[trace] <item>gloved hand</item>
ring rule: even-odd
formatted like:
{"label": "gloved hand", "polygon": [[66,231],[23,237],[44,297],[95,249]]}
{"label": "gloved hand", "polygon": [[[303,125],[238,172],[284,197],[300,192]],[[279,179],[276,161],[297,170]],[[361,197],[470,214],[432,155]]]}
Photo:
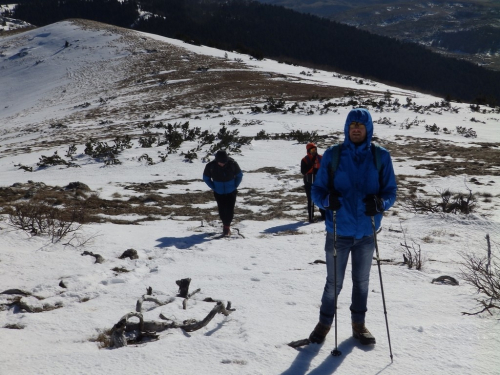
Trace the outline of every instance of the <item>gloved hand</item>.
{"label": "gloved hand", "polygon": [[384,201],[379,197],[377,195],[371,194],[372,195],[367,195],[363,200],[364,203],[366,208],[365,215],[370,216],[374,216],[384,211]]}
{"label": "gloved hand", "polygon": [[336,211],[341,208],[341,204],[338,197],[342,197],[340,193],[334,190],[331,190],[328,195],[328,204],[329,205],[324,208],[328,210]]}

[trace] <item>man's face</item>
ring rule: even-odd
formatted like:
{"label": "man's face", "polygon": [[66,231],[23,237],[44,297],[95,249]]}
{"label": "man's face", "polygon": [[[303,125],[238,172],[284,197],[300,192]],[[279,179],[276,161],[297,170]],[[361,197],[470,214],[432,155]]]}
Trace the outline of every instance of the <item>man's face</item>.
{"label": "man's face", "polygon": [[316,148],[315,148],[311,148],[309,151],[310,154],[314,156],[315,154],[316,156],[317,150]]}
{"label": "man's face", "polygon": [[357,122],[352,122],[349,126],[349,137],[351,142],[358,145],[364,142],[366,138],[366,128],[364,124]]}
{"label": "man's face", "polygon": [[227,163],[218,162],[218,164],[221,168],[222,167]]}

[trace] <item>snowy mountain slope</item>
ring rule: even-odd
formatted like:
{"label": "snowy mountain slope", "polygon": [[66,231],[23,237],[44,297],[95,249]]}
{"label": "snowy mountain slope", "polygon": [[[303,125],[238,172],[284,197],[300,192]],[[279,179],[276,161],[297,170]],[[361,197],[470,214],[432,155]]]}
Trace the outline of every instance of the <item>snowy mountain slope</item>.
{"label": "snowy mountain slope", "polygon": [[[54,245],[47,236],[31,236],[10,226],[7,213],[0,224],[0,291],[16,288],[32,293],[22,298],[31,308],[47,306],[51,310],[33,314],[13,307],[0,312],[0,326],[24,329],[1,329],[5,338],[0,361],[1,374],[167,373],[176,374],[333,374],[379,373],[494,374],[500,368],[498,319],[485,314],[465,317],[460,313],[479,311],[473,288],[462,281],[459,252],[485,253],[485,234],[490,234],[496,252],[500,236],[499,197],[499,113],[489,108],[456,103],[443,107],[441,99],[357,78],[269,61],[255,61],[246,56],[76,19],[0,39],[0,166],[2,207],[14,206],[13,196],[22,200],[42,194],[65,205],[72,202],[60,188],[79,180],[92,190],[78,196],[87,203],[90,219],[76,234]],[[394,363],[390,362],[377,268],[373,266],[367,325],[378,340],[375,348],[361,348],[350,336],[348,278],[339,299],[338,340],[341,358],[329,356],[334,344],[333,331],[322,346],[315,345],[296,351],[285,344],[307,336],[316,323],[325,274],[324,266],[312,262],[323,258],[324,224],[305,224],[305,202],[299,168],[305,145],[292,140],[254,140],[233,155],[245,172],[238,198],[235,226],[245,238],[214,240],[212,234],[220,231],[213,200],[201,178],[209,145],[202,146],[192,164],[184,156],[196,147],[198,140],[184,141],[178,152],[167,155],[165,146],[140,147],[139,139],[152,134],[159,139],[166,130],[153,124],[186,123],[215,135],[223,126],[250,138],[260,133],[317,132],[320,151],[342,138],[343,123],[353,101],[368,101],[387,103],[371,108],[377,141],[391,151],[400,186],[398,203],[384,219],[385,229],[379,236],[381,258],[393,260],[382,265]],[[214,307],[203,298],[230,300],[236,310],[228,316],[217,315],[203,330],[187,333],[177,328],[160,333],[158,341],[112,350],[100,349],[94,340],[131,310],[150,285],[160,301],[177,294],[176,280],[192,277],[192,290],[202,288],[182,310],[182,298],[161,307],[146,301],[143,311],[146,319],[160,321],[159,313],[178,322],[192,318],[201,319]],[[410,213],[403,205],[413,195],[435,199],[445,189],[478,195],[477,213],[468,215]],[[119,153],[120,165],[107,165],[83,152],[90,137],[111,143],[116,136],[130,135],[132,147]],[[402,266],[403,228],[408,244],[419,244],[426,261],[421,272]],[[55,153],[80,167],[53,166],[39,169],[36,162]],[[276,112],[263,110],[269,97],[285,99],[285,105]],[[432,284],[433,279],[444,274],[459,279],[460,286]],[[139,259],[117,259],[129,247],[138,251]],[[477,138],[464,138],[455,127],[474,128]],[[93,256],[80,256],[85,251],[100,254],[106,261],[95,265]],[[72,159],[64,154],[72,143],[77,147]],[[141,158],[146,152],[155,164],[150,166]],[[9,295],[2,294],[0,302],[8,302]],[[425,130],[435,124],[440,130]]]}

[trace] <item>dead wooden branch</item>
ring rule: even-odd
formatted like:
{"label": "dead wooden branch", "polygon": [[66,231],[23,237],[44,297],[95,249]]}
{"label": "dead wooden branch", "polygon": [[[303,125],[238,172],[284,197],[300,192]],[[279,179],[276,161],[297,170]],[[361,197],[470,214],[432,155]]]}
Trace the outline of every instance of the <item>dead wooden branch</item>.
{"label": "dead wooden branch", "polygon": [[[85,246],[88,243],[92,241],[96,238],[96,237],[101,236],[96,234],[86,238],[82,238],[79,234],[73,234],[69,241],[63,244],[65,246],[70,246],[76,248],[80,247],[80,248]],[[76,245],[70,243],[74,240],[78,241],[77,242]]]}
{"label": "dead wooden branch", "polygon": [[189,288],[191,280],[190,278],[184,278],[186,279],[177,280],[176,283],[179,287],[178,293],[178,297],[182,297],[185,298],[183,302],[183,310],[187,309],[187,300],[192,296],[200,291],[201,289],[199,288],[193,292],[194,293],[189,294]]}
{"label": "dead wooden branch", "polygon": [[245,236],[241,234],[239,229],[237,228],[233,228],[233,230],[235,230],[240,237],[245,238]]}
{"label": "dead wooden branch", "polygon": [[315,264],[326,264],[326,261],[322,260],[318,260],[320,259],[316,260],[308,264],[314,265]]}
{"label": "dead wooden branch", "polygon": [[491,261],[491,247],[489,234],[486,234],[487,247],[488,261],[486,267],[486,272],[489,273],[490,273]]}
{"label": "dead wooden branch", "polygon": [[175,297],[171,297],[167,300],[165,301],[161,301],[154,297],[148,295],[144,295],[137,301],[136,306],[136,312],[142,313],[142,305],[144,301],[152,302],[156,303],[158,306],[162,306],[171,303],[175,301]]}
{"label": "dead wooden branch", "polygon": [[199,322],[195,321],[192,321],[187,324],[180,326],[180,328],[187,332],[192,332],[200,329],[206,326],[213,318],[216,314],[220,313],[227,316],[234,311],[231,307],[231,303],[229,301],[226,308],[222,302],[218,302],[217,304],[203,320]]}
{"label": "dead wooden branch", "polygon": [[140,321],[138,325],[139,329],[138,328],[139,334],[143,331],[143,323],[144,325],[143,317],[141,313],[137,313],[131,312],[122,317],[117,323],[113,326],[111,334],[111,346],[118,348],[125,346],[127,346],[127,340],[125,334],[125,330],[127,327],[128,320],[132,317],[137,317]]}
{"label": "dead wooden branch", "polygon": [[9,309],[18,304],[22,298],[23,297],[18,295],[13,297],[8,298],[7,302],[4,302],[0,303],[0,311],[4,311]]}
{"label": "dead wooden branch", "polygon": [[201,291],[201,288],[199,288],[197,289],[191,293],[189,295],[188,293],[188,297],[186,298],[190,298],[197,293]]}
{"label": "dead wooden branch", "polygon": [[412,269],[414,265],[416,270],[421,270],[424,263],[424,259],[422,255],[420,245],[417,244],[418,250],[415,247],[415,242],[410,247],[407,243],[406,238],[406,234],[403,228],[401,222],[400,224],[403,235],[404,243],[399,243],[404,249],[403,256],[404,262],[402,263],[407,265],[409,269]]}
{"label": "dead wooden branch", "polygon": [[[395,263],[393,259],[378,259],[378,261],[387,263],[392,264],[394,264]],[[377,259],[378,258],[374,257],[371,259],[377,261]]]}
{"label": "dead wooden branch", "polygon": [[26,301],[24,297],[32,297],[38,300],[42,300],[45,298],[32,295],[28,292],[15,289],[11,289],[0,293],[1,294],[11,295],[13,297],[8,297],[6,302],[0,303],[0,311],[4,311],[12,308],[17,307],[19,310],[24,311],[31,313],[38,313],[47,311],[51,311],[62,307],[62,302],[57,302],[53,304],[46,303],[42,305],[33,305]]}
{"label": "dead wooden branch", "polygon": [[134,249],[127,249],[127,250],[123,252],[119,259],[123,259],[128,258],[132,260],[136,259],[140,259],[139,258],[137,251]]}
{"label": "dead wooden branch", "polygon": [[391,232],[402,233],[402,231],[400,230],[398,230],[390,228],[387,230]]}
{"label": "dead wooden branch", "polygon": [[9,289],[2,292],[0,292],[0,294],[13,295],[31,296],[32,295],[30,292],[18,289]]}
{"label": "dead wooden branch", "polygon": [[[161,332],[168,329],[176,328],[180,328],[187,332],[192,332],[200,329],[204,327],[218,314],[222,314],[226,316],[236,310],[231,307],[231,303],[229,300],[226,305],[221,301],[215,300],[207,297],[204,301],[217,303],[214,307],[203,320],[199,321],[192,319],[186,320],[181,323],[176,322],[166,317],[161,313],[159,317],[166,321],[144,321],[141,311],[143,302],[148,301],[153,302],[161,306],[173,302],[176,297],[171,297],[165,301],[161,301],[157,298],[148,294],[153,292],[151,286],[147,290],[148,295],[144,295],[136,302],[136,312],[131,312],[125,315],[114,325],[109,334],[110,339],[109,344],[112,347],[118,348],[147,339],[158,339],[157,332]],[[176,284],[180,287],[179,294],[185,293],[185,301],[200,291],[200,288],[189,294],[188,290],[191,279],[176,280]],[[128,321],[135,317],[139,319],[138,323]]]}
{"label": "dead wooden branch", "polygon": [[432,279],[432,283],[438,283],[452,285],[459,285],[459,282],[454,278],[450,276],[444,275],[437,278]]}
{"label": "dead wooden branch", "polygon": [[189,294],[188,295],[183,301],[183,309],[186,310],[187,308],[187,303],[190,298],[195,294],[201,291],[201,289],[199,288],[197,289],[193,292]]}
{"label": "dead wooden branch", "polygon": [[63,307],[62,303],[58,302],[53,305],[47,304],[42,305],[44,306],[32,306],[22,299],[17,303],[18,308],[20,309],[30,313],[39,313],[43,312],[50,311]]}
{"label": "dead wooden branch", "polygon": [[476,313],[462,313],[465,315],[475,315],[487,311],[491,315],[490,309],[500,309],[500,258],[494,254],[486,256],[471,254],[462,254],[464,268],[461,269],[463,280],[475,288],[479,296],[476,301],[484,308]]}
{"label": "dead wooden branch", "polygon": [[81,254],[82,256],[89,255],[95,257],[95,263],[102,263],[106,260],[99,254],[94,254],[93,252],[85,251]]}
{"label": "dead wooden branch", "polygon": [[488,302],[487,302],[483,300],[479,301],[484,307],[482,310],[474,313],[462,312],[462,315],[476,315],[480,314],[485,311],[486,311],[491,315],[493,315],[491,311],[489,310],[494,308],[496,309],[500,309],[500,305],[496,305],[492,303],[493,299],[492,299]]}
{"label": "dead wooden branch", "polygon": [[190,278],[184,278],[186,279],[177,280],[176,283],[179,287],[178,293],[178,297],[186,298],[188,296],[189,292],[189,288],[191,280]]}
{"label": "dead wooden branch", "polygon": [[293,348],[297,348],[308,345],[312,342],[307,338],[305,339],[303,339],[291,342],[287,344],[289,346]]}
{"label": "dead wooden branch", "polygon": [[[187,320],[181,324],[173,321],[160,314],[160,318],[168,321],[163,322],[151,321],[144,321],[141,313],[133,312],[127,314],[113,327],[111,335],[111,345],[117,348],[125,346],[129,343],[134,342],[138,342],[145,337],[152,338],[157,337],[156,333],[171,329],[180,328],[187,332],[192,332],[200,329],[204,327],[219,313],[227,316],[235,310],[231,308],[231,304],[229,301],[225,307],[222,302],[218,302],[217,304],[201,322],[193,319]],[[131,340],[127,340],[125,332],[137,332],[137,335]],[[132,316],[140,319],[139,323],[130,323],[129,320]]]}
{"label": "dead wooden branch", "polygon": [[163,323],[172,328],[180,328],[187,332],[192,332],[200,329],[207,325],[213,318],[216,314],[221,313],[226,316],[227,316],[235,310],[231,308],[231,303],[229,300],[225,308],[222,301],[216,301],[217,303],[216,305],[202,321],[197,321],[193,319],[187,320],[181,324],[173,322],[172,320],[166,317],[162,314],[160,314],[160,318],[169,321],[173,323]]}
{"label": "dead wooden branch", "polygon": [[460,193],[455,194],[448,190],[442,191],[438,194],[441,195],[436,200],[420,198],[407,197],[405,201],[402,202],[402,206],[408,211],[416,213],[436,213],[441,212],[459,214],[470,214],[476,209],[476,200],[471,190],[467,188],[468,192],[468,195]]}

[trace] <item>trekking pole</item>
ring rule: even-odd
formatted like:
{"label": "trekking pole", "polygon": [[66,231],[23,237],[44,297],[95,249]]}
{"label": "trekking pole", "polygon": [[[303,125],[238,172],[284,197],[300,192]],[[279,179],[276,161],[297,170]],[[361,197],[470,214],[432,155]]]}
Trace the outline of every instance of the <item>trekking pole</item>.
{"label": "trekking pole", "polygon": [[313,222],[314,222],[314,201],[312,199],[312,186],[314,183],[314,174],[311,174],[311,181],[312,179],[311,186],[311,190],[310,194],[311,200],[310,211],[310,216]]}
{"label": "trekking pole", "polygon": [[334,282],[335,296],[334,310],[335,328],[335,348],[331,353],[332,356],[340,356],[342,353],[338,350],[337,341],[337,301],[338,297],[337,290],[337,253],[336,242],[337,238],[336,229],[336,211],[333,211],[333,223],[334,245],[334,260],[335,278]]}
{"label": "trekking pole", "polygon": [[386,326],[389,346],[390,353],[391,363],[393,362],[393,356],[392,352],[390,336],[389,329],[385,299],[382,278],[380,259],[377,240],[375,221],[374,217],[372,215],[371,219],[374,238],[375,247],[376,251],[376,257],[379,273],[379,277],[380,281],[382,298],[385,317]]}

